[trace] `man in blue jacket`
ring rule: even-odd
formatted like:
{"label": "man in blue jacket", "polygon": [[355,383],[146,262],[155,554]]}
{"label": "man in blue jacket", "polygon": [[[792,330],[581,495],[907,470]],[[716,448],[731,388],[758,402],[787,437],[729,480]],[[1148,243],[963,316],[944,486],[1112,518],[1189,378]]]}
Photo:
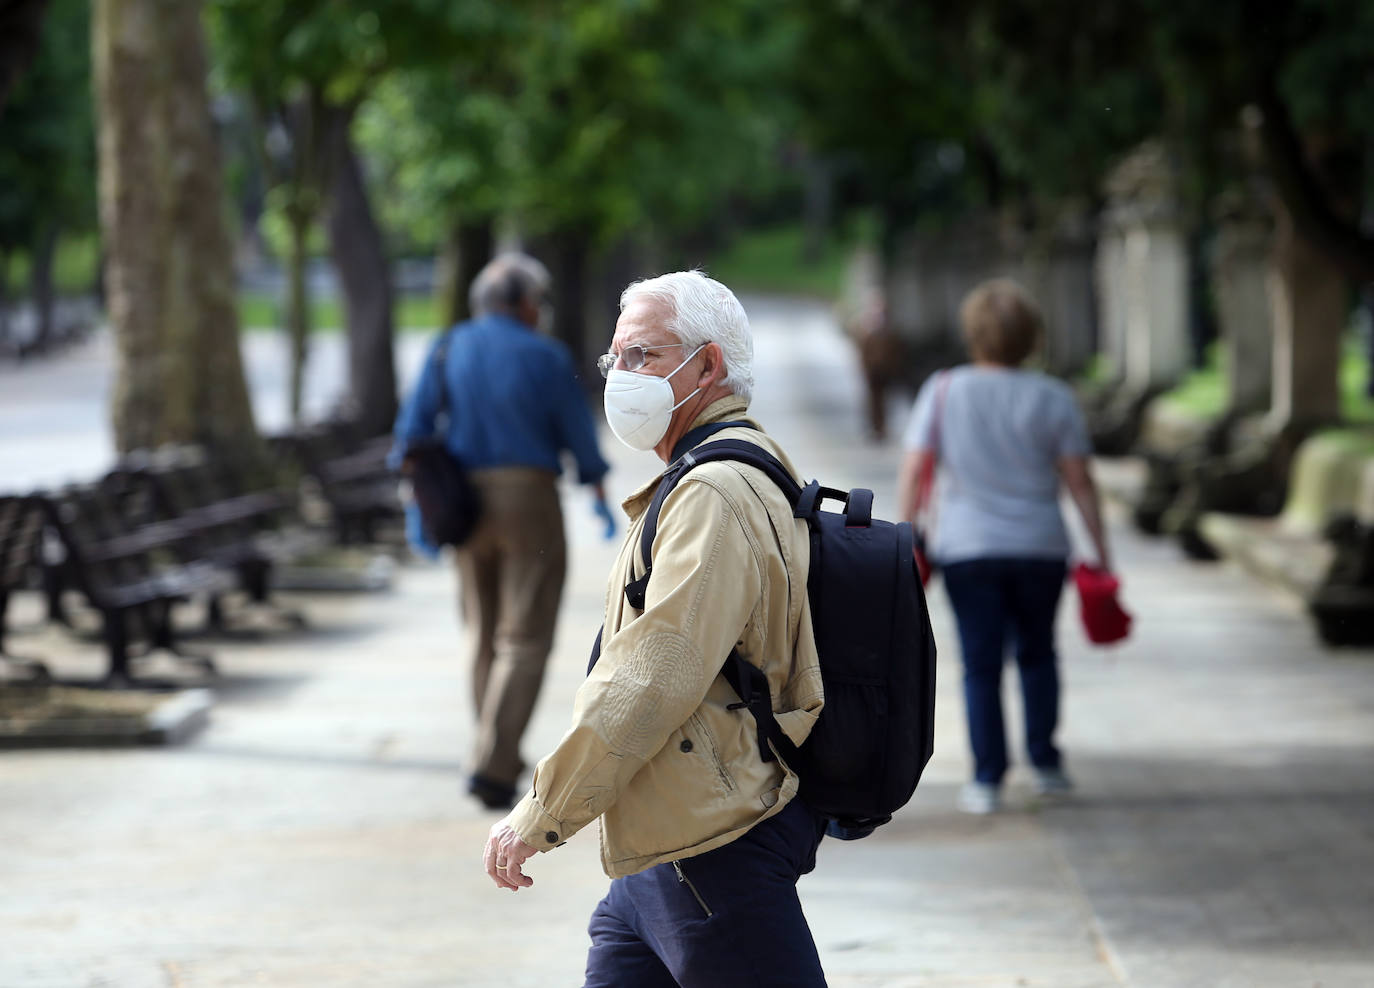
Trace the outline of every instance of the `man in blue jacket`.
{"label": "man in blue jacket", "polygon": [[[556,484],[564,451],[573,454],[580,482],[595,487],[595,510],[612,535],[614,526],[601,481],[610,468],[599,452],[595,431],[567,346],[538,331],[551,279],[542,264],[523,254],[504,254],[480,271],[469,292],[474,318],[451,329],[432,346],[420,378],[397,418],[394,458],[401,459],[409,442],[442,433],[450,450],[465,464],[482,500],[482,516],[472,536],[455,552],[461,587],[461,609],[474,640],[473,693],[478,725],[468,790],[489,808],[509,808],[524,766],[519,744],[536,703],[552,641],[565,572],[564,528]],[[412,542],[429,555],[413,506],[407,527]],[[442,339],[449,343],[438,364]]]}

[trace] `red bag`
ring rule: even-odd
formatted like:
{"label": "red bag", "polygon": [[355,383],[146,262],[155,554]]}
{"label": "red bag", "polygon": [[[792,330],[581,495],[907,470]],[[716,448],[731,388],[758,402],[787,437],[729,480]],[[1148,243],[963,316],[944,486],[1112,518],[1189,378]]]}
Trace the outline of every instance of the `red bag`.
{"label": "red bag", "polygon": [[1110,644],[1128,637],[1132,619],[1131,615],[1122,608],[1117,598],[1117,593],[1120,587],[1119,580],[1109,571],[1083,563],[1078,563],[1073,570],[1073,579],[1079,593],[1081,615],[1085,631],[1090,641],[1096,644]]}

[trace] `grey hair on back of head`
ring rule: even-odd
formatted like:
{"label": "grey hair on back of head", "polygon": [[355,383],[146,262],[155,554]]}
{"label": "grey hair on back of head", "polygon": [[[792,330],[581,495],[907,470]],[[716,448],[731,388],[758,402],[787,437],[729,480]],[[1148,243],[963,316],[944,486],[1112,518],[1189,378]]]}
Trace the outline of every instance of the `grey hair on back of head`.
{"label": "grey hair on back of head", "polygon": [[538,304],[543,300],[551,287],[551,278],[544,265],[531,256],[516,252],[507,252],[499,255],[486,264],[473,281],[469,291],[469,306],[474,316],[496,313],[514,315],[521,301],[528,300]]}
{"label": "grey hair on back of head", "polygon": [[721,384],[748,403],[752,395],[753,379],[752,365],[753,353],[752,332],[744,308],[730,289],[696,270],[669,273],[632,283],[621,295],[620,306],[622,311],[635,300],[648,299],[664,305],[669,313],[665,328],[676,336],[687,354],[709,342],[716,342],[721,348],[727,373]]}

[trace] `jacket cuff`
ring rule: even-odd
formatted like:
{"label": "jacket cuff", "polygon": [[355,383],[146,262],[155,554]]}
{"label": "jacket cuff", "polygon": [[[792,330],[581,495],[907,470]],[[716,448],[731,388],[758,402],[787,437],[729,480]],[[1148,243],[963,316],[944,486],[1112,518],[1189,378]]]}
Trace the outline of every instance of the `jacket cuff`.
{"label": "jacket cuff", "polygon": [[564,823],[548,813],[538,801],[534,794],[530,793],[521,800],[508,816],[507,823],[525,843],[540,851],[546,851],[563,844],[572,834]]}

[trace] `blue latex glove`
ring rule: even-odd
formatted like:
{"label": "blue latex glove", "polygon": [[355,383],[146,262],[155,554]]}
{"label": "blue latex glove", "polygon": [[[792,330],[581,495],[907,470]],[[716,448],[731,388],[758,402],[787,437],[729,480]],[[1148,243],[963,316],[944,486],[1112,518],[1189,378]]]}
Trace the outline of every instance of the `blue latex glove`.
{"label": "blue latex glove", "polygon": [[610,508],[604,499],[595,499],[593,507],[594,512],[605,524],[603,538],[608,541],[615,537],[617,527]]}

